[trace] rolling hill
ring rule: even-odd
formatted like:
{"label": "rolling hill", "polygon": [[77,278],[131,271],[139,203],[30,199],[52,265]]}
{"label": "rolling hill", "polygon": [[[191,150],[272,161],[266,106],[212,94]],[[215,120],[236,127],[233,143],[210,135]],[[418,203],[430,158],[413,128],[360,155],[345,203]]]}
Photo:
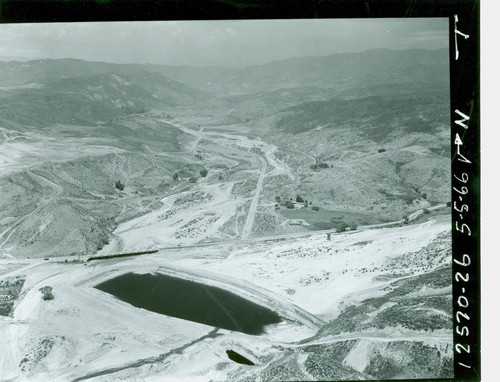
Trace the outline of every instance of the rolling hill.
{"label": "rolling hill", "polygon": [[[54,380],[205,379],[225,381],[419,379],[453,377],[453,338],[451,281],[450,184],[450,122],[447,50],[375,50],[359,53],[297,58],[241,68],[103,64],[70,59],[0,63],[0,297],[1,364],[8,380]],[[131,271],[139,275],[158,274],[224,290],[275,312],[281,319],[256,335],[225,328],[216,321],[203,321],[133,306],[94,287]],[[137,297],[151,293],[149,283],[125,283]],[[207,303],[221,305],[224,301],[211,295]],[[178,287],[181,305],[186,298]]]}
{"label": "rolling hill", "polygon": [[37,127],[60,123],[78,125],[109,121],[119,116],[146,112],[156,108],[163,108],[191,104],[202,99],[203,93],[184,85],[166,78],[160,74],[145,71],[134,75],[102,74],[74,77],[63,77],[45,82],[37,82],[37,86],[12,88],[1,92],[0,97],[4,101],[0,107],[0,120],[7,122]]}
{"label": "rolling hill", "polygon": [[[175,67],[163,65],[122,65],[69,59],[0,63],[0,117],[3,151],[0,157],[5,175],[0,178],[0,186],[5,189],[3,203],[8,206],[14,198],[30,194],[15,213],[6,208],[0,218],[11,249],[22,243],[24,255],[33,250],[26,237],[34,237],[43,248],[56,248],[62,236],[72,233],[83,239],[74,245],[80,254],[91,254],[108,239],[119,215],[117,198],[158,197],[173,187],[172,177],[177,170],[188,169],[186,180],[210,162],[213,153],[206,156],[191,150],[192,133],[187,134],[168,122],[195,119],[191,128],[230,128],[233,133],[261,139],[274,146],[274,156],[290,174],[286,176],[276,170],[263,181],[263,202],[272,203],[277,193],[288,199],[300,194],[324,209],[326,215],[344,211],[364,214],[367,222],[401,219],[418,208],[428,207],[449,201],[449,147],[447,143],[449,119],[448,51],[375,49],[361,53],[349,53],[318,57],[301,57],[241,68],[204,67]],[[34,229],[50,220],[50,225],[65,227],[53,232],[48,228],[35,235]],[[123,216],[133,216],[150,211],[138,204]],[[125,194],[116,191],[114,181],[128,180]],[[73,197],[96,199],[89,192],[99,184],[99,200],[78,200]],[[137,184],[143,174],[150,174],[144,187]],[[265,209],[259,212],[258,219],[269,220]],[[222,167],[214,162],[213,170],[223,174]],[[30,222],[17,220],[30,212]],[[64,245],[54,253],[64,254],[68,246]],[[280,222],[284,216],[275,216],[271,221]],[[57,186],[65,191],[54,196]],[[333,224],[314,220],[322,226]],[[50,205],[43,204],[53,194]],[[236,184],[235,191],[245,189]]]}

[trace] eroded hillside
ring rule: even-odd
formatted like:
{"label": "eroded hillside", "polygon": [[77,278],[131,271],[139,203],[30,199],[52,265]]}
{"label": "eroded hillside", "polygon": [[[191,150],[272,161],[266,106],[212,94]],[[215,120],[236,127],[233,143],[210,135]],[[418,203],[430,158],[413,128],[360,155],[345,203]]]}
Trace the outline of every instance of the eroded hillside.
{"label": "eroded hillside", "polygon": [[26,63],[4,63],[0,64],[3,103],[0,112],[2,143],[1,163],[4,175],[0,179],[3,195],[1,251],[14,256],[36,256],[91,255],[110,242],[117,224],[152,212],[165,204],[160,201],[171,193],[194,187],[199,180],[206,186],[226,184],[231,187],[233,215],[219,221],[221,228],[215,233],[197,239],[209,240],[290,233],[321,229],[338,229],[344,225],[361,226],[407,219],[414,212],[446,203],[449,199],[448,94],[447,76],[438,75],[447,69],[446,51],[373,51],[363,53],[293,59],[242,69],[169,67],[94,63],[76,60],[45,60]]}
{"label": "eroded hillside", "polygon": [[[49,60],[0,64],[0,296],[0,365],[7,380],[106,380],[148,379],[246,381],[448,378],[453,377],[451,279],[449,104],[447,50],[374,50],[361,53],[292,59],[239,69],[93,63],[77,60]],[[224,302],[225,297],[244,309],[248,306],[267,308],[275,319],[251,332],[244,331]],[[192,297],[201,287],[206,305],[216,304],[230,325],[220,325],[209,309],[189,309],[193,299],[175,285],[188,286]],[[170,315],[158,307],[173,307],[161,288],[167,288],[180,309]],[[113,293],[99,288],[104,282],[114,286]]]}

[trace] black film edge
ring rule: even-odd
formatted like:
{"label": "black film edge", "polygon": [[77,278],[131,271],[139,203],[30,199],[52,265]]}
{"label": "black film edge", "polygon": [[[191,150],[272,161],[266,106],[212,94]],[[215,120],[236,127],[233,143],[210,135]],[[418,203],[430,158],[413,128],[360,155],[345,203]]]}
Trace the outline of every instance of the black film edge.
{"label": "black film edge", "polygon": [[453,287],[454,372],[456,380],[480,380],[480,264],[479,245],[480,229],[479,210],[480,206],[479,193],[480,189],[479,174],[480,163],[479,138],[479,10],[478,2],[469,1],[450,7],[450,48],[451,132],[452,178],[451,185],[452,201]]}

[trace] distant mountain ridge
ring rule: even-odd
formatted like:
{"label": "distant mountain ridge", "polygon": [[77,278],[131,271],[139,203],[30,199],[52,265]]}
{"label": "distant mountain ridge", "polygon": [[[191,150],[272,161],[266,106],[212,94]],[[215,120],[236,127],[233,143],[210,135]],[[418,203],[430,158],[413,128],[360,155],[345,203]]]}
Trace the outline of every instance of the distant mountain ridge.
{"label": "distant mountain ridge", "polygon": [[430,50],[417,49],[407,50],[373,49],[359,53],[346,53],[323,56],[290,58],[261,65],[248,66],[241,68],[156,65],[152,64],[117,64],[98,62],[89,62],[75,59],[41,60],[22,62],[0,62],[0,86],[9,86],[43,82],[66,77],[82,77],[108,73],[133,75],[145,71],[159,73],[171,79],[205,91],[215,92],[220,94],[239,93],[249,93],[305,86],[317,86],[322,88],[337,87],[343,90],[363,82],[366,86],[387,83],[401,83],[418,81],[422,83],[439,84],[448,81],[449,62],[448,49]]}
{"label": "distant mountain ridge", "polygon": [[360,53],[351,53],[337,54],[320,57],[304,57],[272,62],[268,64],[244,68],[232,82],[239,83],[240,88],[251,90],[256,88],[261,90],[271,86],[275,89],[280,88],[304,86],[316,86],[324,88],[337,87],[344,89],[353,85],[357,86],[360,82],[366,85],[372,84],[421,81],[431,83],[436,81],[441,82],[449,76],[444,75],[448,72],[448,50],[431,51],[423,50],[383,50],[372,50]]}
{"label": "distant mountain ridge", "polygon": [[139,71],[133,74],[123,73],[96,73],[100,70],[87,70],[83,76],[52,78],[48,80],[54,74],[49,72],[44,83],[34,83],[38,86],[14,86],[0,93],[0,99],[8,99],[10,102],[0,104],[0,120],[35,126],[43,126],[55,123],[84,124],[93,124],[97,122],[110,120],[121,115],[128,114],[142,113],[156,107],[161,108],[190,104],[203,99],[203,92],[167,78],[161,74],[144,71]]}
{"label": "distant mountain ridge", "polygon": [[208,91],[225,94],[236,93],[250,93],[296,87],[313,86],[324,88],[337,87],[342,90],[358,86],[360,82],[367,86],[371,85],[418,82],[437,85],[447,84],[449,80],[449,49],[429,50],[417,49],[407,50],[373,49],[359,53],[345,53],[320,56],[290,58],[261,65],[257,65],[239,68],[207,67],[192,67],[186,66],[180,67],[153,65],[147,65],[148,69],[159,72],[180,82]]}

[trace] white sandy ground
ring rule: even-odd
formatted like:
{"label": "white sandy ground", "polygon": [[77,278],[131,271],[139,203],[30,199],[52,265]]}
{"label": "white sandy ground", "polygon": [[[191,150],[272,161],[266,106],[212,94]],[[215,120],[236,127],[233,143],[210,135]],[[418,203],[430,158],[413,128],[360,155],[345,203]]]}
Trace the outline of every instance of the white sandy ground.
{"label": "white sandy ground", "polygon": [[5,175],[14,171],[19,171],[30,167],[39,165],[44,162],[61,162],[89,156],[97,156],[112,153],[120,153],[124,150],[105,144],[106,140],[101,139],[100,143],[96,138],[52,138],[39,134],[10,131],[0,127],[0,160],[0,172]]}
{"label": "white sandy ground", "polygon": [[[124,248],[128,251],[141,250],[145,248],[155,248],[164,246],[189,245],[214,236],[220,227],[235,214],[237,207],[243,202],[230,194],[233,184],[228,183],[220,185],[211,185],[199,184],[191,190],[161,199],[163,206],[157,210],[121,224],[114,232],[114,239],[100,251],[99,255],[118,252]],[[202,192],[209,197],[205,200],[175,205],[176,200],[186,196],[192,195],[196,192]],[[192,226],[187,228],[193,228],[193,232],[186,237],[176,238],[176,233],[192,221]],[[164,218],[168,213],[173,213],[170,217]]]}
{"label": "white sandy ground", "polygon": [[[27,278],[15,309],[13,318],[1,317],[0,322],[0,381],[68,381],[91,377],[95,380],[129,380],[135,378],[154,381],[194,381],[223,380],[239,366],[226,358],[225,350],[232,349],[253,359],[278,352],[276,346],[297,347],[294,342],[314,335],[322,321],[334,318],[344,305],[379,295],[387,282],[373,280],[381,271],[366,273],[361,268],[378,269],[392,259],[422,248],[438,235],[449,230],[449,218],[441,217],[424,223],[397,228],[389,228],[332,235],[330,242],[322,234],[298,241],[242,243],[180,250],[162,250],[154,254],[128,258],[71,264],[57,261],[19,261],[18,268],[1,275],[0,279],[26,274]],[[160,272],[221,287],[275,310],[286,319],[281,324],[268,326],[266,335],[254,336],[222,330],[213,333],[212,327],[165,316],[136,308],[94,288],[101,281],[129,271],[140,272]],[[367,339],[351,351],[346,362],[358,370],[364,365],[366,352],[377,341],[400,340],[415,340],[438,344],[451,343],[451,333],[438,331],[419,334],[400,328],[386,329],[380,331],[355,334],[357,339]],[[21,373],[19,363],[28,355],[37,353],[40,342],[50,338],[54,346],[37,362],[26,362],[27,371]],[[52,286],[55,300],[44,302],[38,289],[47,285]],[[0,269],[11,269],[16,260],[2,259]],[[346,337],[336,336],[315,341],[338,341]],[[415,293],[429,293],[424,290]]]}
{"label": "white sandy ground", "polygon": [[[274,245],[265,244],[243,247],[223,261],[216,259],[203,261],[203,270],[223,274],[227,274],[243,279],[250,279],[264,288],[278,292],[309,312],[318,315],[332,318],[337,316],[340,303],[356,302],[378,293],[381,286],[386,285],[386,281],[373,282],[373,278],[378,272],[359,272],[363,268],[373,269],[379,267],[391,258],[398,257],[426,246],[437,234],[449,231],[449,218],[442,217],[438,219],[413,226],[381,230],[371,230],[333,235],[331,241],[327,240],[325,235],[317,235]],[[178,261],[183,265],[192,269],[200,263],[199,259],[186,258]],[[352,245],[353,244],[372,241],[366,245]],[[286,293],[291,289],[296,291],[292,294]]]}

